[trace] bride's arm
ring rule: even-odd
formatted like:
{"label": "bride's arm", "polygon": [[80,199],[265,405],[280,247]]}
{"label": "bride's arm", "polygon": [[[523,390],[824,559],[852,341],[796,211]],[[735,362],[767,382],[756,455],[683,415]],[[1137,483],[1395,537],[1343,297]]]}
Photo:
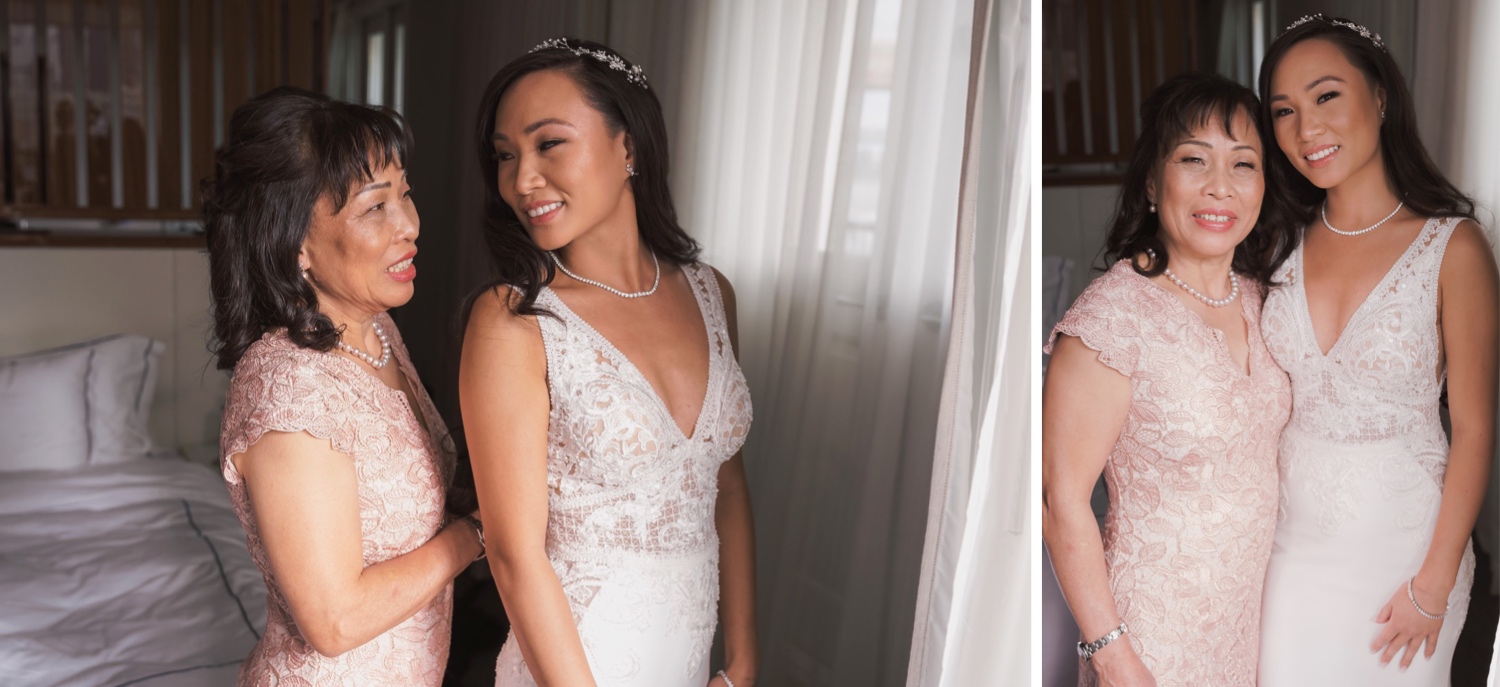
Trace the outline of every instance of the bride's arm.
{"label": "bride's arm", "polygon": [[1429,610],[1441,609],[1455,583],[1458,569],[1482,502],[1494,458],[1497,397],[1497,313],[1498,307],[1496,266],[1486,240],[1475,223],[1464,220],[1451,237],[1439,275],[1439,307],[1444,353],[1448,369],[1448,392],[1452,438],[1441,503],[1432,543],[1413,585],[1419,601]]}
{"label": "bride's arm", "polygon": [[476,300],[465,335],[459,373],[460,401],[486,539],[488,562],[519,646],[534,679],[542,686],[590,687],[595,685],[565,594],[544,550],[549,509],[546,467],[549,408],[545,354],[536,319],[516,316],[495,292]]}
{"label": "bride's arm", "polygon": [[[720,614],[725,636],[725,672],[737,687],[751,687],[756,680],[758,661],[757,628],[755,610],[755,549],[752,510],[743,463],[743,453],[739,452],[722,466],[718,476],[719,493],[716,502],[715,519],[720,541]],[[738,345],[735,296],[729,282],[715,270],[721,293],[732,347],[738,358]]]}

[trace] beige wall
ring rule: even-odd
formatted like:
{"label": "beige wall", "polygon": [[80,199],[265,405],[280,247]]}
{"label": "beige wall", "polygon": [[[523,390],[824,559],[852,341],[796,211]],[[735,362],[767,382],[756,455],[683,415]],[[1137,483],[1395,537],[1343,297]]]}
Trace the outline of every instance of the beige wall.
{"label": "beige wall", "polygon": [[166,344],[151,413],[151,429],[158,446],[180,451],[194,460],[215,462],[219,421],[228,375],[213,368],[206,346],[209,298],[206,254],[196,249],[86,249],[0,248],[0,355],[22,353],[117,333],[132,333],[152,337]]}
{"label": "beige wall", "polygon": [[1098,186],[1052,186],[1043,188],[1042,241],[1042,254],[1071,258],[1074,262],[1072,273],[1072,288],[1069,300],[1075,299],[1097,274],[1092,267],[1101,261],[1100,251],[1103,245],[1108,221],[1111,219],[1119,189],[1116,185]]}

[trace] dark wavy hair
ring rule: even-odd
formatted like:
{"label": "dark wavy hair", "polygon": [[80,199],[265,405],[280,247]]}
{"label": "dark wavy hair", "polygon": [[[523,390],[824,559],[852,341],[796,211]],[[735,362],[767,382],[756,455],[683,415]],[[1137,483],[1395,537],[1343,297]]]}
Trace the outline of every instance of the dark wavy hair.
{"label": "dark wavy hair", "polygon": [[[593,56],[579,55],[569,49],[553,47],[535,50],[510,61],[495,74],[480,99],[475,136],[476,152],[486,189],[484,235],[497,277],[467,298],[462,312],[465,319],[479,295],[503,285],[513,287],[520,295],[509,302],[513,312],[519,315],[547,314],[534,304],[542,287],[551,283],[557,273],[545,251],[538,247],[498,190],[498,167],[493,140],[498,104],[506,92],[521,78],[532,73],[549,70],[566,74],[576,83],[591,106],[601,114],[612,136],[624,130],[637,173],[630,180],[635,202],[638,230],[643,241],[659,258],[682,266],[696,261],[702,248],[679,225],[668,181],[669,157],[665,119],[654,91],[630,81],[624,72]],[[604,44],[566,37],[567,45],[620,59],[628,70],[633,65]]]}
{"label": "dark wavy hair", "polygon": [[373,172],[392,164],[404,168],[413,142],[404,118],[392,110],[337,101],[323,94],[281,86],[240,105],[232,114],[225,143],[216,153],[213,174],[201,182],[202,214],[208,246],[213,325],[210,347],[220,369],[233,369],[248,348],[268,331],[284,328],[292,341],[302,347],[323,351],[332,350],[340,333],[331,320],[319,311],[316,292],[301,275],[297,256],[310,228],[314,208],[320,198],[329,197],[336,212],[343,208],[352,187],[372,180]]}
{"label": "dark wavy hair", "polygon": [[[1259,126],[1261,108],[1253,91],[1222,76],[1187,72],[1166,80],[1151,93],[1141,108],[1142,130],[1135,144],[1106,240],[1105,255],[1110,264],[1151,250],[1158,256],[1144,269],[1132,262],[1137,272],[1145,276],[1159,275],[1167,268],[1171,258],[1161,237],[1159,216],[1149,210],[1148,181],[1157,177],[1167,156],[1196,130],[1218,119],[1231,139],[1234,115],[1242,111],[1250,120],[1251,130],[1262,137],[1262,150],[1269,149]],[[1235,249],[1231,268],[1264,284],[1271,284],[1271,277],[1295,245],[1289,236],[1293,229],[1291,207],[1268,172],[1258,223]]]}
{"label": "dark wavy hair", "polygon": [[1389,53],[1353,29],[1332,23],[1336,21],[1353,24],[1349,20],[1318,15],[1281,34],[1268,48],[1260,69],[1258,83],[1262,106],[1262,136],[1268,141],[1266,158],[1269,170],[1277,174],[1292,202],[1298,228],[1313,222],[1316,208],[1326,197],[1326,191],[1315,186],[1298,171],[1276,143],[1270,101],[1272,76],[1289,49],[1303,41],[1316,38],[1326,40],[1338,47],[1347,59],[1362,72],[1372,87],[1383,89],[1386,95],[1386,109],[1379,136],[1385,173],[1400,199],[1417,214],[1428,217],[1462,217],[1476,221],[1474,201],[1450,182],[1434,163],[1420,140],[1412,96],[1398,66]]}

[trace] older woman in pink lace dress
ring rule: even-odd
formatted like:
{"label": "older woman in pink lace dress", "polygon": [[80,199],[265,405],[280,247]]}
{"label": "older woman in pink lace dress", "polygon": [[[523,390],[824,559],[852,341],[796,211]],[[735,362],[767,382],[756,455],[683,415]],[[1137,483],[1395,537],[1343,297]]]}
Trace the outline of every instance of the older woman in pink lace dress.
{"label": "older woman in pink lace dress", "polygon": [[[1255,96],[1248,89],[1218,77],[1184,74],[1161,85],[1142,108],[1144,132],[1136,146],[1106,250],[1114,265],[1090,285],[1054,330],[1043,405],[1043,531],[1062,590],[1080,628],[1081,684],[1252,687],[1256,684],[1261,596],[1277,515],[1277,440],[1290,412],[1289,382],[1267,352],[1259,327],[1263,283],[1282,259],[1278,200],[1266,193]],[[1110,505],[1101,534],[1088,500],[1101,471],[1109,488]]]}
{"label": "older woman in pink lace dress", "polygon": [[398,115],[294,89],[277,89],[238,108],[204,195],[219,368],[234,369],[221,434],[222,470],[252,554],[268,585],[266,632],[240,670],[239,685],[435,686],[441,683],[449,646],[452,578],[484,551],[477,521],[447,522],[443,499],[454,468],[451,441],[413,369],[387,310],[412,298],[418,221],[404,172],[409,135]]}

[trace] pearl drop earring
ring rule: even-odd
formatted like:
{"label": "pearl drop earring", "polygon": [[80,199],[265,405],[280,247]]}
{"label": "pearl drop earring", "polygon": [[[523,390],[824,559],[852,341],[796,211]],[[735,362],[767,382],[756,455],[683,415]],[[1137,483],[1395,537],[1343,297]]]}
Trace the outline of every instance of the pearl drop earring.
{"label": "pearl drop earring", "polygon": [[1157,213],[1157,208],[1156,204],[1152,203],[1151,203],[1149,207],[1149,212],[1153,213]]}

